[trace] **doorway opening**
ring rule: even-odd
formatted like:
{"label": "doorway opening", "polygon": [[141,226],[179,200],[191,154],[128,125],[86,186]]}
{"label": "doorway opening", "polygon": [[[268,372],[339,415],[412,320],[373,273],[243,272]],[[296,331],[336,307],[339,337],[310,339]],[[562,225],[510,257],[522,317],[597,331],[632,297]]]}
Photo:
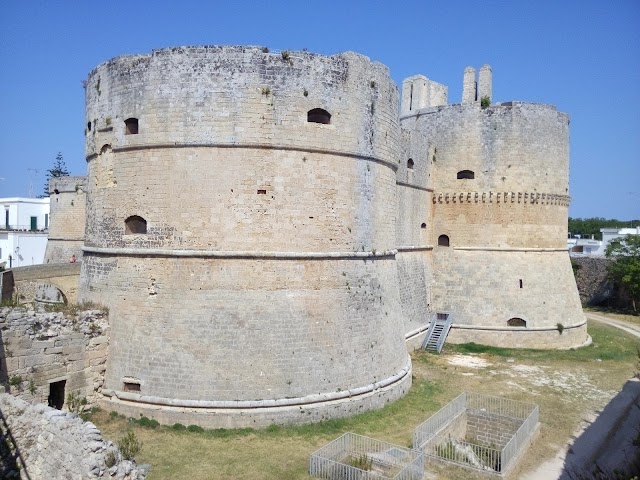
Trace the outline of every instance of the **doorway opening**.
{"label": "doorway opening", "polygon": [[49,389],[48,406],[61,410],[64,404],[65,396],[65,390],[66,380],[60,380],[62,381],[53,382],[49,384]]}

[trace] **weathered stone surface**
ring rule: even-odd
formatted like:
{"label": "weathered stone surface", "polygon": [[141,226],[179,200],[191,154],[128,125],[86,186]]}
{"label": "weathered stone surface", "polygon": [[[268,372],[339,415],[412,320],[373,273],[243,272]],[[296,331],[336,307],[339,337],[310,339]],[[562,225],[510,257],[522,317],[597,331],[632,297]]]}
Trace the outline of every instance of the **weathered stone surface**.
{"label": "weathered stone surface", "polygon": [[[41,404],[30,405],[23,400],[0,392],[0,411],[5,423],[0,423],[0,442],[9,449],[2,449],[2,461],[0,461],[0,478],[21,478],[25,480],[55,480],[103,478],[103,479],[142,480],[146,477],[145,470],[138,468],[134,462],[123,459],[120,453],[112,443],[104,440],[93,424],[81,420],[77,415],[56,410]],[[115,465],[107,466],[107,456],[115,456]]]}
{"label": "weathered stone surface", "polygon": [[598,305],[608,301],[615,305],[617,298],[617,293],[614,283],[608,276],[608,265],[613,261],[605,257],[573,257],[572,262],[577,265],[577,269],[575,277],[581,301],[583,305]]}
{"label": "weathered stone surface", "polygon": [[[86,398],[88,406],[95,405],[104,380],[104,368],[94,367],[106,363],[108,351],[109,335],[108,319],[105,312],[100,310],[92,310],[81,312],[74,316],[66,316],[61,312],[46,312],[38,313],[26,307],[10,308],[0,308],[0,323],[4,325],[0,335],[0,360],[6,364],[6,378],[0,378],[0,382],[10,386],[12,394],[30,402],[47,402],[50,392],[50,382],[65,380],[65,395],[74,394],[82,398]],[[23,381],[19,384],[15,384],[18,377]]]}

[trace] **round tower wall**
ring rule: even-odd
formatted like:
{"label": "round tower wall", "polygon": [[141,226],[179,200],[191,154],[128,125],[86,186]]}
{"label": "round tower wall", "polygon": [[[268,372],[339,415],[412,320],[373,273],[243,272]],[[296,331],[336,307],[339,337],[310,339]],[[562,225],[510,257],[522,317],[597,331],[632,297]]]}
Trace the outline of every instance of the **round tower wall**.
{"label": "round tower wall", "polygon": [[78,176],[53,177],[49,182],[50,209],[49,234],[45,254],[44,263],[68,263],[74,254],[79,262],[82,257],[82,248],[84,241],[86,214],[86,177]]}
{"label": "round tower wall", "polygon": [[[386,68],[352,52],[328,58],[303,52],[269,54],[256,47],[188,47],[155,51],[150,56],[120,57],[100,66],[90,74],[87,86],[87,121],[97,125],[87,136],[87,157],[89,165],[87,239],[81,277],[81,297],[109,305],[112,322],[112,348],[104,388],[119,409],[119,401],[133,401],[153,415],[154,407],[211,409],[231,415],[235,426],[263,424],[277,417],[260,410],[264,406],[311,405],[320,414],[277,420],[301,422],[378,407],[404,393],[410,384],[410,366],[402,333],[395,326],[403,321],[398,293],[395,245],[398,92]],[[330,124],[307,122],[307,113],[317,107],[331,114]],[[146,233],[128,231],[125,221],[135,215],[145,222]],[[137,118],[137,133],[132,133],[124,120]],[[216,425],[216,417],[204,415],[198,423]],[[130,382],[137,382],[136,393],[126,391]],[[251,410],[234,416],[233,411],[242,407]]]}
{"label": "round tower wall", "polygon": [[[470,341],[498,345],[506,340],[520,347],[578,346],[587,340],[586,327],[566,249],[568,194],[568,117],[549,105],[510,103],[482,109],[480,105],[454,105],[426,110],[400,120],[404,129],[413,122],[413,135],[428,137],[434,144],[434,154],[431,158],[435,190],[430,200],[432,207],[433,276],[432,305],[435,311],[454,313],[454,327],[449,341]],[[558,323],[567,329],[563,337],[557,330]]]}
{"label": "round tower wall", "polygon": [[430,201],[433,191],[431,158],[434,147],[424,136],[412,135],[411,129],[415,125],[404,125],[401,131],[400,156],[398,160],[397,185],[398,210],[396,224],[396,233],[398,276],[401,304],[406,322],[404,333],[410,337],[419,336],[427,328],[429,320],[432,276],[431,271],[431,252],[433,247],[430,237],[432,213],[432,205]]}
{"label": "round tower wall", "polygon": [[[418,117],[416,130],[434,141],[435,153],[432,157],[434,183],[437,187],[432,198],[433,210],[433,239],[443,234],[448,235],[453,244],[467,246],[479,246],[562,248],[566,246],[568,198],[568,172],[569,164],[568,117],[551,106],[519,103],[512,103],[507,106],[496,106],[483,109],[478,105],[454,105],[429,111]],[[414,120],[406,117],[403,123]]]}

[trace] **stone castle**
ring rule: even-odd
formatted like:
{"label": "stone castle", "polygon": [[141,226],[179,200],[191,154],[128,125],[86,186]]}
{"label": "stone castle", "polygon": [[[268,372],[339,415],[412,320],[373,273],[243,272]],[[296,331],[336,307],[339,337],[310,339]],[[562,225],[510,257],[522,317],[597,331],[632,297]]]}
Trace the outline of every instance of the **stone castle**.
{"label": "stone castle", "polygon": [[110,343],[102,396],[106,408],[134,416],[143,413],[162,422],[229,427],[317,421],[380,407],[406,393],[412,381],[409,349],[421,344],[434,312],[449,312],[455,319],[447,341],[518,347],[559,348],[580,346],[589,340],[566,248],[568,203],[569,118],[552,106],[518,102],[492,104],[491,67],[464,70],[462,104],[448,104],[447,87],[418,74],[403,81],[401,95],[384,65],[352,52],[329,56],[300,52],[270,52],[264,47],[175,47],[110,60],[90,72],[86,85],[86,151],[88,177],[52,189],[52,230],[57,218],[71,217],[70,201],[86,202],[86,225],[69,219],[75,230],[56,234],[57,245],[80,249],[77,238],[84,237],[78,298],[109,307]]}

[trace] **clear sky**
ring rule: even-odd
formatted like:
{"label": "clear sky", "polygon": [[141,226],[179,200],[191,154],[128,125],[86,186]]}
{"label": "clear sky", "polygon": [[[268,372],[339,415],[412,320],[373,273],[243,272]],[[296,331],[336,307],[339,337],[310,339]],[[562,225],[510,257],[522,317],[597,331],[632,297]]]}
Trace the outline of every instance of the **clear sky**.
{"label": "clear sky", "polygon": [[353,49],[387,65],[398,85],[406,77],[418,73],[449,86],[449,103],[460,103],[464,67],[492,64],[494,101],[522,100],[554,104],[571,115],[571,130],[570,217],[640,218],[640,0],[518,0],[486,1],[436,0],[384,1],[366,0],[280,1],[184,0],[179,2],[139,0],[98,2],[62,0],[56,2],[1,0],[0,11],[0,197],[42,194],[46,171],[61,151],[72,175],[86,174],[84,155],[84,95],[82,83],[90,70],[100,63],[121,54],[147,53],[156,48],[181,45],[248,44],[329,54]]}

